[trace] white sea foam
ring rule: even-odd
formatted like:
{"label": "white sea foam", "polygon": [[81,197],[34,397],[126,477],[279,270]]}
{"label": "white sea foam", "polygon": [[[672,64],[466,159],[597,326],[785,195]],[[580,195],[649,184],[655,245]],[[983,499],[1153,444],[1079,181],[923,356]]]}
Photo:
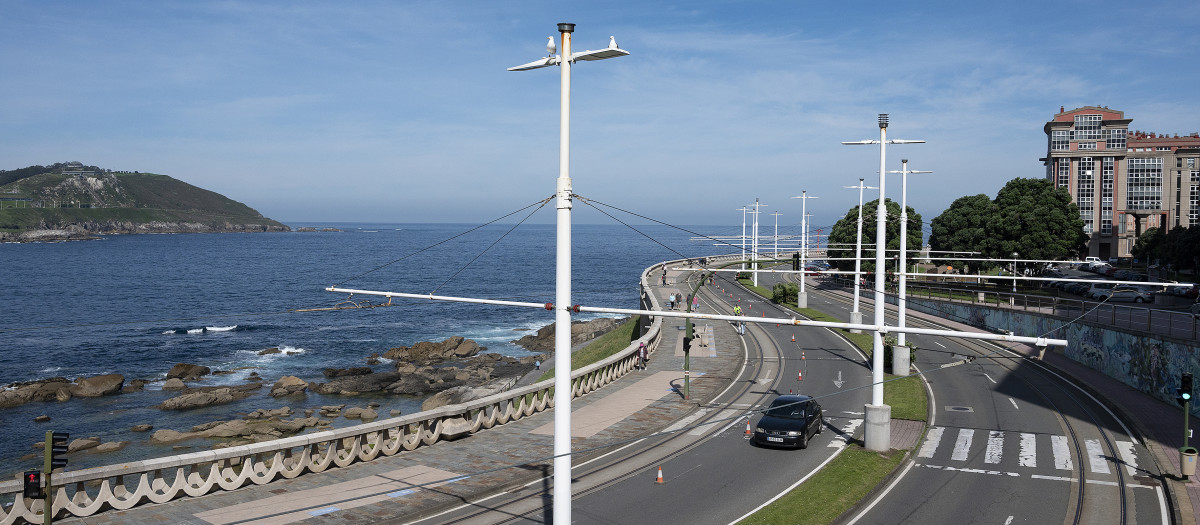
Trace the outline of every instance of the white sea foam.
{"label": "white sea foam", "polygon": [[204,328],[198,328],[194,329],[189,329],[187,330],[187,334],[202,334],[206,331],[205,330]]}
{"label": "white sea foam", "polygon": [[228,326],[220,327],[208,326],[204,328],[210,332],[222,332],[233,331],[238,328],[237,324],[232,326]]}

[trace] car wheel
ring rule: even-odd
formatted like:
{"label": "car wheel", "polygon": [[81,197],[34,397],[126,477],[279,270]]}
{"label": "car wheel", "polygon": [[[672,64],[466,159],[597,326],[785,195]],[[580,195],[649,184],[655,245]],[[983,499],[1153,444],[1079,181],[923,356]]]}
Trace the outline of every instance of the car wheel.
{"label": "car wheel", "polygon": [[798,448],[802,449],[806,449],[808,445],[808,436],[806,432],[802,432],[800,438],[798,445]]}
{"label": "car wheel", "polygon": [[821,434],[823,431],[824,425],[823,416],[822,418],[818,424],[816,434]]}
{"label": "car wheel", "polygon": [[1134,303],[1142,303],[1145,301],[1140,297],[1135,297]]}

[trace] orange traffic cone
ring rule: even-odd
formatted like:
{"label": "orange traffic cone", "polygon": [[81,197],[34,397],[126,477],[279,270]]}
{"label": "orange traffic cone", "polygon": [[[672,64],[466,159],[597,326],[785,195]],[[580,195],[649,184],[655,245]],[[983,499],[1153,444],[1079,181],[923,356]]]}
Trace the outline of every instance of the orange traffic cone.
{"label": "orange traffic cone", "polygon": [[657,484],[664,484],[664,482],[662,472],[662,467],[660,466],[659,465],[658,470],[657,478],[655,482]]}
{"label": "orange traffic cone", "polygon": [[794,343],[796,340],[794,334],[792,334],[791,341],[792,342]]}
{"label": "orange traffic cone", "polygon": [[802,370],[800,370],[799,372],[798,370],[797,379],[798,381],[802,381],[803,379],[802,374]]}
{"label": "orange traffic cone", "polygon": [[746,429],[745,434],[747,439],[751,438],[752,433],[749,419],[747,419],[746,424]]}

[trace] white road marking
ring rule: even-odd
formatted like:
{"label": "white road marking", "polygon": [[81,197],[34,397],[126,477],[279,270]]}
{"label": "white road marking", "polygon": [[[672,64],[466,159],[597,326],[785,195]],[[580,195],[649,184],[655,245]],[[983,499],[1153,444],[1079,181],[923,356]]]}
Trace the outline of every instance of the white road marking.
{"label": "white road marking", "polygon": [[985,452],[985,463],[990,464],[995,464],[999,463],[1002,457],[1004,440],[1003,432],[990,430]]}
{"label": "white road marking", "polygon": [[1036,467],[1036,435],[1029,433],[1021,433],[1019,461],[1019,465],[1023,467]]}
{"label": "white road marking", "polygon": [[987,374],[985,372],[985,377],[990,380],[993,384],[996,384],[997,382]]}
{"label": "white road marking", "polygon": [[1090,470],[1094,473],[1110,474],[1107,459],[1104,457],[1102,449],[1098,439],[1096,440],[1085,440],[1085,448],[1089,457]]}
{"label": "white road marking", "polygon": [[948,471],[969,473],[973,473],[993,475],[1002,475],[1012,477],[1020,477],[1020,473],[999,471],[968,468],[959,468],[947,466],[930,465],[921,465],[924,467]]}
{"label": "white road marking", "polygon": [[1076,478],[1068,477],[1048,476],[1042,475],[1031,475],[1031,479],[1043,479],[1048,480],[1063,481],[1076,482],[1077,480]]}
{"label": "white road marking", "polygon": [[1137,459],[1134,449],[1134,445],[1132,442],[1124,441],[1116,441],[1116,446],[1122,460],[1125,464],[1129,475],[1133,476],[1137,475],[1138,468]]}
{"label": "white road marking", "polygon": [[939,342],[935,341],[934,340],[934,344],[938,345],[940,347],[945,348],[943,349],[947,348],[947,347]]}
{"label": "white road marking", "polygon": [[1010,402],[1014,407],[1014,408],[1019,410],[1019,408],[1015,401],[1011,398],[1008,398]]}
{"label": "white road marking", "polygon": [[960,429],[954,448],[951,459],[957,461],[966,461],[968,458],[970,445],[973,438],[974,430],[972,429]]}
{"label": "white road marking", "polygon": [[833,438],[827,445],[827,447],[834,448],[839,448],[844,446],[853,435],[856,429],[863,423],[864,419],[851,419],[841,428],[841,433]]}
{"label": "white road marking", "polygon": [[1073,466],[1071,460],[1071,456],[1066,437],[1064,436],[1051,436],[1053,454],[1055,467],[1060,470],[1072,470]]}
{"label": "white road marking", "polygon": [[925,440],[918,454],[918,457],[928,458],[932,458],[943,436],[944,428],[940,427],[932,427],[928,432]]}
{"label": "white road marking", "polygon": [[1008,516],[1005,522],[1005,525],[1011,525],[1012,521],[1013,523],[1014,516],[1010,516],[1012,515]]}

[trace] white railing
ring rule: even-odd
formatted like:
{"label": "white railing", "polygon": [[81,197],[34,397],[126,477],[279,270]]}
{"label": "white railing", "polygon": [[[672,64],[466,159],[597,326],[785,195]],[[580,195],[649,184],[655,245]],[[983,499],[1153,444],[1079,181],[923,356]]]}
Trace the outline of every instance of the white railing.
{"label": "white railing", "polygon": [[[184,497],[199,497],[216,490],[234,490],[249,484],[258,485],[394,455],[449,438],[456,438],[517,420],[553,408],[553,380],[549,380],[468,402],[390,419],[260,443],[58,473],[53,474],[53,517],[87,517],[108,509],[125,510],[147,502],[162,503]],[[572,398],[582,396],[614,382],[634,368],[638,343],[644,342],[653,352],[661,338],[662,317],[654,317],[647,332],[619,353],[572,372]],[[20,474],[15,481],[0,482],[0,502],[12,501],[11,506],[0,506],[0,525],[10,525],[20,521],[42,523],[43,500],[25,500],[22,493],[23,485]],[[647,268],[641,275],[642,301],[655,311],[661,308],[650,288],[650,272],[677,262],[671,261]]]}

